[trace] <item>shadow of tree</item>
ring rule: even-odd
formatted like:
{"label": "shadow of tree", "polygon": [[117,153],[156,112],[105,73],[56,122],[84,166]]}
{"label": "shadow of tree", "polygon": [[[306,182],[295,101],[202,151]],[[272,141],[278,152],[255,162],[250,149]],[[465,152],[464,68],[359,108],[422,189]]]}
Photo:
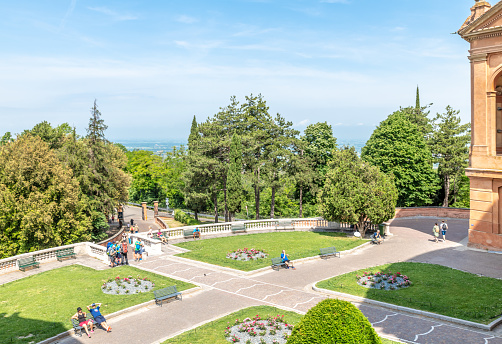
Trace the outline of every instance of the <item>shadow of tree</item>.
{"label": "shadow of tree", "polygon": [[23,343],[36,343],[68,330],[60,323],[35,319],[31,319],[20,317],[18,312],[8,315],[5,313],[0,313],[0,343],[10,344]]}

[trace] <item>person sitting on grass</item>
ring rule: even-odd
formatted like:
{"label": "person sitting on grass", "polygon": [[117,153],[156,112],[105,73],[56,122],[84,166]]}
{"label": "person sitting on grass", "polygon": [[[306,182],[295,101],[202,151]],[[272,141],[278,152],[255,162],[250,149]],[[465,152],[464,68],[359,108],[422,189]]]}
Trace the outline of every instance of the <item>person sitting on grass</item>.
{"label": "person sitting on grass", "polygon": [[[287,269],[291,268],[290,267],[293,269],[296,269],[292,264],[285,251],[286,250],[282,250],[281,257],[283,262]],[[291,263],[291,266],[290,265]]]}
{"label": "person sitting on grass", "polygon": [[200,238],[200,232],[198,228],[196,227],[193,232],[193,236],[194,240],[196,238]]}
{"label": "person sitting on grass", "polygon": [[383,239],[380,234],[379,231],[376,231],[372,236],[372,241],[374,244],[378,244],[378,245],[382,243],[383,241]]}
{"label": "person sitting on grass", "polygon": [[108,332],[111,332],[111,327],[106,323],[106,319],[105,318],[100,312],[101,303],[92,303],[91,305],[87,306],[87,308],[90,312],[94,318],[95,322]]}
{"label": "person sitting on grass", "polygon": [[[83,327],[85,331],[89,338],[92,336],[89,334],[95,332],[93,330],[93,322],[91,319],[87,320],[85,311],[83,312],[81,307],[77,307],[77,313],[72,316],[71,319],[76,319],[81,327]],[[89,332],[88,325],[90,328],[90,333]]]}

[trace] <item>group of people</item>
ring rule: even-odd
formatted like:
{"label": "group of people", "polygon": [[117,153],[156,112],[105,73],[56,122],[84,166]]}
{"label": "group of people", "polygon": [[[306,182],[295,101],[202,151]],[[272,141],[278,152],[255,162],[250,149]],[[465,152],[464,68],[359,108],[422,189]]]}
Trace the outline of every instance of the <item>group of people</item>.
{"label": "group of people", "polygon": [[87,314],[83,311],[81,307],[77,307],[77,312],[70,319],[76,319],[81,327],[84,329],[89,338],[91,337],[91,333],[94,333],[94,323],[101,326],[105,330],[110,333],[111,327],[107,324],[105,318],[100,311],[101,303],[93,303],[87,307],[93,318],[94,319],[87,319]]}
{"label": "group of people", "polygon": [[106,251],[110,262],[110,266],[113,267],[120,265],[128,265],[128,255],[127,257],[128,250],[128,246],[127,239],[123,237],[122,241],[112,241],[107,244],[107,249]]}
{"label": "group of people", "polygon": [[444,220],[443,220],[439,226],[437,222],[433,227],[433,233],[435,242],[438,243],[439,234],[441,233],[442,237],[442,241],[445,242],[446,240],[446,233],[448,229],[448,226]]}

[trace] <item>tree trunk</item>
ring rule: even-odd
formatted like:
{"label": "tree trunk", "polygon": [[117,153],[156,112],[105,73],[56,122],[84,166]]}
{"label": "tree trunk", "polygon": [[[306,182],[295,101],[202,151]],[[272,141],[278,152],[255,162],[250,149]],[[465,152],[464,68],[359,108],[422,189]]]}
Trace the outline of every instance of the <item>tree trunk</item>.
{"label": "tree trunk", "polygon": [[303,203],[302,205],[303,197],[303,188],[301,187],[300,186],[299,203],[299,217],[302,218],[303,216]]}
{"label": "tree trunk", "polygon": [[214,223],[218,223],[218,203],[217,194],[215,194],[214,199],[214,205],[215,219]]}
{"label": "tree trunk", "polygon": [[255,193],[255,209],[256,219],[257,221],[260,217],[259,207],[260,205],[260,196],[259,181],[260,173],[260,169],[259,167],[254,171],[255,177],[254,189]]}
{"label": "tree trunk", "polygon": [[445,175],[444,184],[444,188],[445,194],[442,207],[448,207],[448,199],[450,187],[450,177],[447,175]]}
{"label": "tree trunk", "polygon": [[276,187],[274,186],[272,186],[271,191],[271,209],[270,218],[273,219],[274,219],[275,213],[275,199]]}
{"label": "tree trunk", "polygon": [[198,211],[196,210],[194,210],[194,216],[195,220],[198,220]]}
{"label": "tree trunk", "polygon": [[226,186],[225,184],[224,193],[224,202],[225,222],[229,222],[229,214],[227,200],[227,191]]}

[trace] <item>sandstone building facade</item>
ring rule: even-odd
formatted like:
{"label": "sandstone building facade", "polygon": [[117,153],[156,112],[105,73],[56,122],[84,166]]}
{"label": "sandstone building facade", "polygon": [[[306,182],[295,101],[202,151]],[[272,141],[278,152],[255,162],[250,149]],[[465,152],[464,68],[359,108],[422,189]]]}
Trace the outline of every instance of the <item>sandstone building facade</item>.
{"label": "sandstone building facade", "polygon": [[470,180],[471,188],[470,192],[471,206],[469,228],[469,245],[475,247],[502,250],[502,0],[492,7],[488,2],[481,0],[476,0],[469,16],[458,32],[463,39],[470,43],[469,57],[471,68],[471,114],[472,136],[470,151],[470,163],[466,173]]}

